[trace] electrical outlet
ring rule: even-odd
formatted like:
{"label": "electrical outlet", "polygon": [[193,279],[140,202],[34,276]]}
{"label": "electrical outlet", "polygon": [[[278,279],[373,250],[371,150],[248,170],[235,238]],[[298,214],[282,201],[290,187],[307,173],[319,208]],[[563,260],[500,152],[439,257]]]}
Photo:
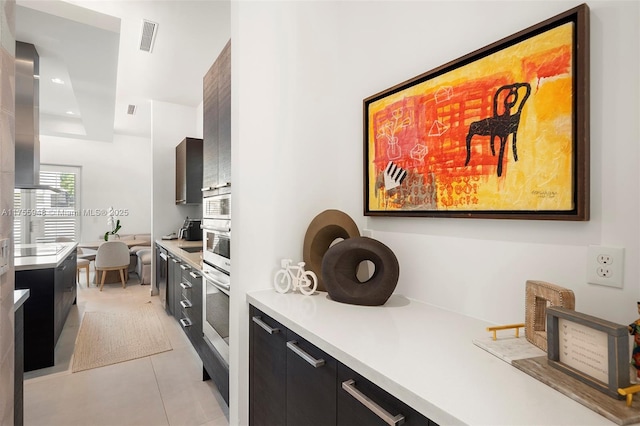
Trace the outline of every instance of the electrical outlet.
{"label": "electrical outlet", "polygon": [[620,247],[611,247],[590,245],[588,248],[587,269],[587,279],[588,283],[601,285],[619,288],[623,288],[624,258],[624,248]]}

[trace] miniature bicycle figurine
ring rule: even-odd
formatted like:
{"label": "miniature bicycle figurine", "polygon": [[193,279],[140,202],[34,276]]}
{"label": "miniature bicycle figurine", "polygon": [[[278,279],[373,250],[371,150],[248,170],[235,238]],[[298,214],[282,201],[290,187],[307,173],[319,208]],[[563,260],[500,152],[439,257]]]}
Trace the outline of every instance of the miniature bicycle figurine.
{"label": "miniature bicycle figurine", "polygon": [[281,259],[281,269],[277,271],[274,278],[274,286],[276,291],[280,293],[287,293],[293,284],[293,290],[299,289],[302,294],[306,295],[310,295],[314,293],[317,287],[318,282],[316,274],[312,271],[306,271],[304,268],[305,262],[298,262],[298,266],[291,266],[292,260],[290,259]]}

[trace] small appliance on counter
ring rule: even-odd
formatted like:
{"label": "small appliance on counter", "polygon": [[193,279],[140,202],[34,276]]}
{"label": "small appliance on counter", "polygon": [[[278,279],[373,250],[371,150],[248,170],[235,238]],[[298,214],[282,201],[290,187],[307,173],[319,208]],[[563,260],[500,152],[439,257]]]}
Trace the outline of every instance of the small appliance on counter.
{"label": "small appliance on counter", "polygon": [[201,241],[202,239],[201,219],[191,219],[187,216],[182,226],[180,229],[178,235],[178,239],[183,239],[187,241]]}

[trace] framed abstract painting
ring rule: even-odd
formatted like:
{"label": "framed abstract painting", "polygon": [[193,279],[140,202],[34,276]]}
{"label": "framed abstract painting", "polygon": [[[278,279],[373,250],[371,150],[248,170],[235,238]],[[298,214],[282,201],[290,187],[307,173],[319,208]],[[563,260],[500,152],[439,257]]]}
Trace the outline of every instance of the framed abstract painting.
{"label": "framed abstract painting", "polygon": [[589,219],[589,21],[587,4],[577,7],[370,97],[364,100],[364,214],[370,216],[411,216],[524,219],[585,221]]}

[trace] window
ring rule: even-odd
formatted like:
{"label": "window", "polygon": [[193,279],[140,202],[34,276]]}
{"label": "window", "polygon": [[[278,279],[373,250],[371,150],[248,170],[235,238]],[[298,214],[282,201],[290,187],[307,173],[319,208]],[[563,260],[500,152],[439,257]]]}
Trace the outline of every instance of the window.
{"label": "window", "polygon": [[80,167],[42,164],[40,172],[40,184],[62,189],[61,193],[48,190],[22,190],[16,189],[14,193],[14,207],[15,211],[14,226],[14,238],[16,243],[28,243],[53,242],[61,238],[66,238],[77,241],[80,233]]}

